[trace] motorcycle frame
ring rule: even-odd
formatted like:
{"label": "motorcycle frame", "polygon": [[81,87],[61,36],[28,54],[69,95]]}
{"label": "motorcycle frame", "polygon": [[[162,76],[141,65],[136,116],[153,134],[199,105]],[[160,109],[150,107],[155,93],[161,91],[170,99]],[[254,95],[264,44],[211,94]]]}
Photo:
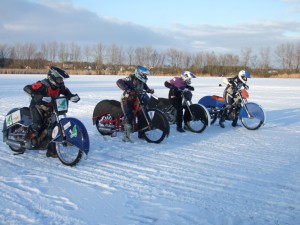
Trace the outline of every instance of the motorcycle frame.
{"label": "motorcycle frame", "polygon": [[[140,96],[143,94],[145,94],[145,92],[141,92],[143,93],[137,95],[137,98],[136,98],[134,103],[133,124],[132,124],[135,132],[137,131],[141,131],[141,130],[137,130],[137,125],[138,123],[136,121],[137,117],[137,113],[140,111],[142,111],[142,113],[147,123],[147,127],[141,129],[144,130],[148,128],[151,128],[151,124],[150,124],[148,116],[145,111],[144,105],[142,104],[141,103]],[[120,113],[115,119],[101,121],[101,122],[103,125],[107,125],[114,124],[114,132],[118,132],[123,129],[124,129],[123,126],[122,122],[124,121],[121,119],[125,117],[124,113]]]}

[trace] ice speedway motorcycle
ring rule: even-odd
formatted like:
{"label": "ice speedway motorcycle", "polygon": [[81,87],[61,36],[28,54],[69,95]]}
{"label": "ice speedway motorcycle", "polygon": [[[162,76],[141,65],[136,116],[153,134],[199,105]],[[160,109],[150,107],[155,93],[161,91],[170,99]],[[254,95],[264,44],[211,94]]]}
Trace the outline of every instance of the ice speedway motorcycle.
{"label": "ice speedway motorcycle", "polygon": [[62,163],[68,166],[74,166],[79,162],[83,155],[87,156],[89,149],[89,137],[86,128],[78,119],[75,118],[65,117],[68,110],[68,101],[66,97],[61,96],[56,98],[52,98],[52,107],[48,107],[48,110],[44,111],[44,130],[40,133],[39,142],[33,143],[32,139],[28,138],[28,133],[30,133],[30,126],[32,123],[29,107],[15,108],[10,110],[6,116],[3,126],[3,140],[15,154],[23,154],[26,149],[31,150],[45,150],[51,148],[56,151],[59,159]]}
{"label": "ice speedway motorcycle", "polygon": [[[143,132],[145,140],[150,143],[159,143],[164,140],[164,138],[168,137],[170,129],[168,121],[163,112],[156,108],[148,107],[149,98],[148,94],[144,91],[140,92],[142,93],[137,93],[137,97],[134,106],[134,115],[132,127],[133,127],[133,132]],[[121,102],[114,100],[102,100],[95,106],[92,119],[94,124],[101,135],[107,135],[116,136],[118,132],[124,132],[124,127],[123,123],[124,119],[124,114],[121,108]]]}
{"label": "ice speedway motorcycle", "polygon": [[234,121],[239,119],[244,127],[250,130],[256,130],[260,128],[265,123],[266,117],[265,113],[261,106],[253,102],[248,102],[249,93],[244,89],[238,91],[235,97],[234,102],[232,106],[232,110],[228,111],[225,104],[224,98],[216,95],[209,96],[205,96],[200,99],[198,103],[204,105],[208,110],[211,117],[211,124],[215,123],[216,120],[222,116],[225,110],[225,120]]}
{"label": "ice speedway motorcycle", "polygon": [[[189,89],[184,89],[182,92],[183,102],[183,106],[185,111],[184,114],[189,113],[191,117],[190,121],[186,121],[186,129],[187,129],[192,132],[196,133],[200,133],[204,131],[208,125],[209,127],[210,125],[210,115],[208,111],[205,107],[200,104],[193,104],[192,101],[192,93]],[[170,124],[175,124],[176,120],[176,115],[177,111],[171,103],[168,98],[159,98],[153,95],[150,100],[149,106],[157,108],[164,112]]]}

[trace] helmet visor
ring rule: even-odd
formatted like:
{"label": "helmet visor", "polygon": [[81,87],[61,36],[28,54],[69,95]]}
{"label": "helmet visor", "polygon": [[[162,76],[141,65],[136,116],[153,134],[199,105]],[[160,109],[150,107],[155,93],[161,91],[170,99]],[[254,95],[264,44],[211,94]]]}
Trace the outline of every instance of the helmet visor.
{"label": "helmet visor", "polygon": [[139,72],[145,75],[150,75],[151,73],[152,72],[148,69],[142,66],[138,66],[137,69]]}
{"label": "helmet visor", "polygon": [[63,78],[59,77],[57,79],[56,77],[56,81],[58,84],[62,84],[63,82]]}

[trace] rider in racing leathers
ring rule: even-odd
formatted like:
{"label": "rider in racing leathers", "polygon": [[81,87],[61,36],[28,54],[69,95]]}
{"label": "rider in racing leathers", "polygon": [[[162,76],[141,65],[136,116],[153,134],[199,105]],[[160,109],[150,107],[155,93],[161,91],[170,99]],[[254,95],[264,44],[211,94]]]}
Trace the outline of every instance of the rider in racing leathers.
{"label": "rider in racing leathers", "polygon": [[[250,87],[246,84],[247,82],[247,78],[250,78],[250,74],[249,72],[245,70],[241,70],[238,75],[232,78],[225,78],[223,82],[227,84],[227,86],[224,91],[223,96],[225,101],[226,107],[226,108],[223,112],[219,121],[219,125],[223,128],[225,128],[224,122],[225,122],[226,115],[230,114],[233,108],[232,107],[237,92],[243,87],[247,90]],[[236,116],[232,123],[233,127],[237,126],[237,122],[238,118]]]}

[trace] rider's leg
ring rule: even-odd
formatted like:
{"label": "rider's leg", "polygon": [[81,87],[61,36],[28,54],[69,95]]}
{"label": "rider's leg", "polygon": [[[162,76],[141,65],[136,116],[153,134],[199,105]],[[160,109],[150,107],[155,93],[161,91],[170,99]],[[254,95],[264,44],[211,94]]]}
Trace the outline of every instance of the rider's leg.
{"label": "rider's leg", "polygon": [[229,115],[232,109],[233,98],[232,94],[229,93],[231,92],[226,92],[228,91],[224,92],[225,108],[224,108],[222,113],[220,117],[219,123],[220,127],[225,128],[225,125],[224,124],[226,116]]}
{"label": "rider's leg", "polygon": [[121,102],[121,106],[124,114],[124,130],[123,141],[126,142],[132,142],[132,140],[130,138],[130,137],[132,130],[133,112],[133,102],[128,100],[128,98],[123,98]]}
{"label": "rider's leg", "polygon": [[183,128],[182,127],[183,117],[183,113],[182,98],[180,97],[181,98],[175,97],[177,98],[171,98],[171,102],[172,104],[176,110],[177,111],[176,115],[176,119],[177,131],[180,132],[185,132]]}
{"label": "rider's leg", "polygon": [[37,136],[38,136],[42,129],[42,126],[44,122],[44,117],[43,119],[42,112],[35,106],[37,105],[33,105],[31,106],[30,107],[30,111],[32,119],[32,122],[31,129],[36,137]]}

